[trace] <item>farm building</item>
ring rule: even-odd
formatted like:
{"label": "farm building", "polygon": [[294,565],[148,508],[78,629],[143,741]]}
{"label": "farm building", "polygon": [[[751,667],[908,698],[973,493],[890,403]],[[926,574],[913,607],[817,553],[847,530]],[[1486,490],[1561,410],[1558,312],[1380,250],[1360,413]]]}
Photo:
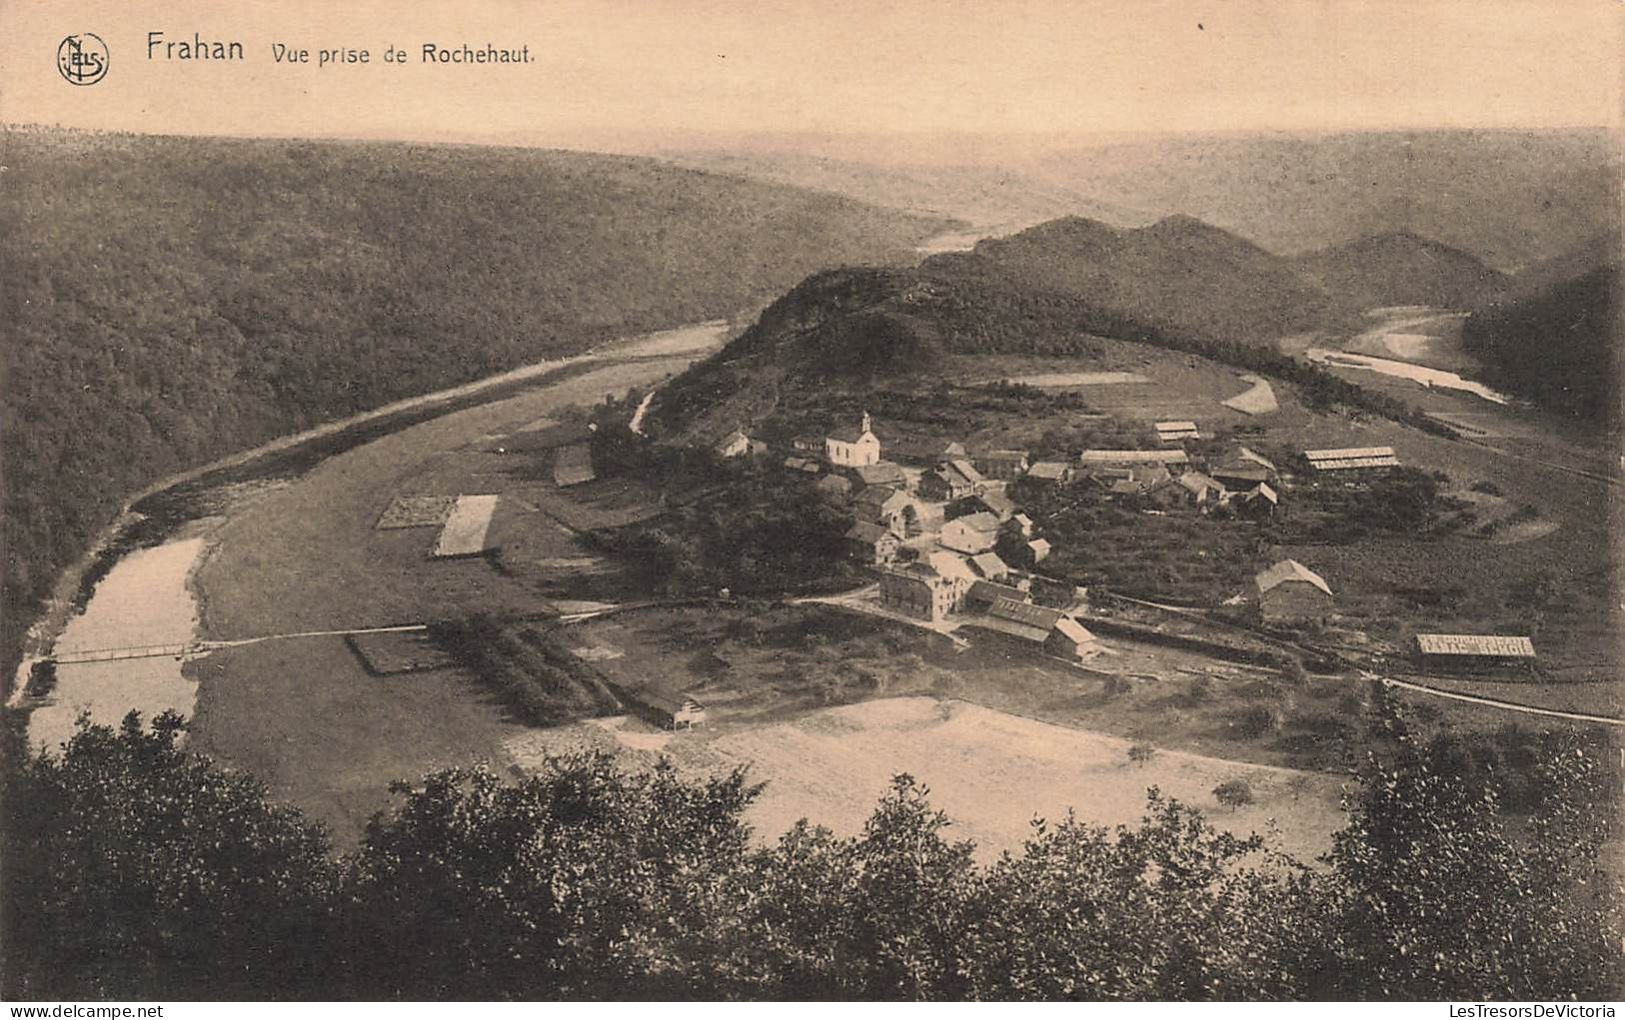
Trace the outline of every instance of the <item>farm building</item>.
{"label": "farm building", "polygon": [[1038,538],[1025,544],[1034,565],[1042,562],[1050,556],[1052,549],[1051,545],[1046,539]]}
{"label": "farm building", "polygon": [[1040,461],[1031,465],[1024,477],[1031,481],[1046,484],[1064,484],[1072,480],[1072,471],[1070,466],[1064,462],[1054,461]]}
{"label": "farm building", "polygon": [[1044,641],[1045,650],[1059,657],[1069,659],[1079,659],[1091,657],[1100,652],[1100,645],[1095,636],[1074,618],[1062,615],[1055,623]]}
{"label": "farm building", "polygon": [[830,474],[820,479],[815,484],[815,488],[832,499],[843,500],[850,496],[852,489],[852,483],[844,477],[834,474]]}
{"label": "farm building", "polygon": [[857,428],[839,429],[825,439],[825,454],[830,463],[846,467],[859,467],[876,464],[881,460],[881,444],[873,431],[871,416],[865,411]]}
{"label": "farm building", "polygon": [[1259,519],[1273,516],[1279,505],[1279,495],[1268,483],[1259,483],[1253,489],[1233,495],[1231,499],[1231,507],[1238,515]]}
{"label": "farm building", "polygon": [[1512,670],[1530,671],[1537,663],[1536,651],[1527,636],[1504,635],[1418,634],[1416,638],[1419,660],[1423,668],[1432,671],[1477,673]]}
{"label": "farm building", "polygon": [[862,485],[871,487],[876,486],[885,486],[903,490],[908,487],[908,479],[906,474],[898,464],[888,461],[881,461],[874,464],[859,466],[854,471]]}
{"label": "farm building", "polygon": [[968,451],[964,445],[956,441],[951,441],[941,450],[940,457],[944,461],[963,460],[968,457]]}
{"label": "farm building", "polygon": [[437,559],[480,555],[486,550],[489,525],[499,502],[499,495],[458,496],[438,537],[433,554]]}
{"label": "farm building", "polygon": [[1279,476],[1274,464],[1245,446],[1240,446],[1234,455],[1210,470],[1209,475],[1232,490],[1250,489],[1261,483],[1275,483]]}
{"label": "farm building", "polygon": [[612,689],[630,711],[651,724],[670,730],[691,728],[704,722],[706,717],[706,707],[695,698],[654,684],[636,687],[612,683]]}
{"label": "farm building", "polygon": [[1012,516],[1011,520],[1017,524],[1023,537],[1031,538],[1034,528],[1034,523],[1032,519],[1024,513],[1017,513]]}
{"label": "farm building", "polygon": [[727,459],[763,453],[768,449],[766,443],[751,438],[741,430],[735,430],[722,439],[714,448],[718,456]]}
{"label": "farm building", "polygon": [[968,505],[981,508],[997,517],[1001,523],[1012,518],[1016,510],[1016,504],[1000,492],[984,492],[968,501]]}
{"label": "farm building", "polygon": [[1164,443],[1201,439],[1197,425],[1192,421],[1163,421],[1155,423],[1154,427],[1160,441]]}
{"label": "farm building", "polygon": [[1080,586],[1041,575],[1035,574],[1031,578],[1031,594],[1034,601],[1049,606],[1078,607],[1088,604],[1088,589],[1084,586]]}
{"label": "farm building", "polygon": [[889,565],[895,558],[900,547],[900,539],[893,531],[881,525],[858,520],[845,535],[851,557],[855,560],[866,565],[882,566]]}
{"label": "farm building", "polygon": [[988,611],[988,622],[992,629],[1038,643],[1044,642],[1057,621],[1065,615],[1059,610],[1036,605],[1023,601],[1001,597],[993,602]]}
{"label": "farm building", "polygon": [[1025,451],[1000,449],[985,451],[974,455],[972,459],[975,466],[984,477],[1008,481],[1017,478],[1026,471],[1030,463],[1029,454]]}
{"label": "farm building", "polygon": [[944,548],[967,554],[975,554],[991,550],[996,543],[1000,522],[993,513],[981,512],[954,519],[944,524],[940,534],[940,542]]}
{"label": "farm building", "polygon": [[1089,476],[1097,483],[1104,486],[1112,495],[1138,495],[1170,482],[1175,477],[1162,465],[1144,465],[1125,468],[1106,468]]}
{"label": "farm building", "polygon": [[1306,450],[1303,455],[1316,472],[1369,470],[1401,466],[1392,446],[1371,447]]}
{"label": "farm building", "polygon": [[592,461],[590,447],[585,442],[562,447],[556,452],[553,468],[553,476],[555,484],[561,487],[568,487],[592,481],[597,477]]}
{"label": "farm building", "polygon": [[859,521],[884,527],[893,532],[899,539],[907,537],[911,529],[918,531],[918,514],[913,499],[905,493],[887,487],[870,487],[864,489],[853,502],[854,514]]}
{"label": "farm building", "polygon": [[1227,496],[1224,488],[1211,478],[1199,472],[1189,471],[1175,478],[1170,478],[1150,488],[1147,494],[1157,505],[1167,508],[1192,508],[1206,511],[1218,505]]}
{"label": "farm building", "polygon": [[1093,471],[1103,468],[1158,464],[1170,467],[1187,464],[1190,457],[1182,450],[1083,450],[1079,458],[1080,465],[1086,470]]}
{"label": "farm building", "polygon": [[791,441],[791,448],[799,453],[822,456],[825,452],[826,442],[824,437],[810,434],[802,434],[793,437]]}
{"label": "farm building", "polygon": [[882,604],[900,613],[931,622],[938,622],[960,607],[976,579],[958,557],[939,552],[918,563],[883,573],[880,584],[880,599]]}
{"label": "farm building", "polygon": [[795,473],[810,475],[820,473],[821,467],[817,462],[803,457],[791,456],[784,460],[783,465],[785,469]]}
{"label": "farm building", "polygon": [[934,469],[923,474],[917,488],[922,497],[935,501],[949,501],[961,499],[980,494],[986,481],[968,461],[957,460],[941,463]]}
{"label": "farm building", "polygon": [[1298,622],[1323,619],[1331,614],[1334,600],[1332,591],[1324,579],[1297,561],[1288,559],[1281,561],[1258,574],[1255,579],[1259,595],[1260,616],[1267,622]]}
{"label": "farm building", "polygon": [[1029,595],[1020,589],[1008,584],[978,579],[968,590],[964,600],[965,609],[972,611],[987,612],[998,598],[1004,598],[1023,603],[1029,601]]}
{"label": "farm building", "polygon": [[972,556],[969,560],[973,572],[981,579],[992,581],[1000,581],[1007,577],[1010,572],[1009,568],[996,553],[989,551]]}

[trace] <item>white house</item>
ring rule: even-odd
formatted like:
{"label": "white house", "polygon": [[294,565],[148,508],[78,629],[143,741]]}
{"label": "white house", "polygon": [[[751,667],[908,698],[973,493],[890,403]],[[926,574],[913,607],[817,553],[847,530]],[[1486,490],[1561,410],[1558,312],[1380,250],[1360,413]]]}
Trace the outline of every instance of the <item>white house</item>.
{"label": "white house", "polygon": [[845,467],[859,467],[873,465],[881,460],[881,444],[872,430],[871,416],[865,411],[858,430],[839,430],[825,439],[826,459],[832,464]]}
{"label": "white house", "polygon": [[940,544],[945,548],[972,555],[991,550],[996,544],[1000,523],[993,513],[981,512],[953,519],[944,524],[940,534]]}

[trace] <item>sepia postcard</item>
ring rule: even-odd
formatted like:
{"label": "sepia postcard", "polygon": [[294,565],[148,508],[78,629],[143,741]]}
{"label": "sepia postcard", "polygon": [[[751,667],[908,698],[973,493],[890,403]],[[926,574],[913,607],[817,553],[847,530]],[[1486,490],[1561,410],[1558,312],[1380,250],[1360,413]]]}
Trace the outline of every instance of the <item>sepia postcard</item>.
{"label": "sepia postcard", "polygon": [[1625,757],[1621,257],[1625,6],[1613,0],[476,0],[417,2],[11,0],[0,7],[0,414],[5,740],[0,791],[0,997],[52,1017],[187,1017],[185,1003],[485,1001],[1029,1001],[1410,1003],[1449,1017],[1611,1018],[1625,987]]}

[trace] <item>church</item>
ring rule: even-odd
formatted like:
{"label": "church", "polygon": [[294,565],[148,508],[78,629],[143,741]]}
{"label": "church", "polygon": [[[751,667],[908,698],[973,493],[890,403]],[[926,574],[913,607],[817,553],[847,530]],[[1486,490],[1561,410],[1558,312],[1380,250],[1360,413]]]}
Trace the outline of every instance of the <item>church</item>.
{"label": "church", "polygon": [[833,465],[847,467],[859,467],[873,465],[881,460],[881,444],[873,432],[870,414],[865,412],[857,429],[838,430],[825,439],[826,459]]}

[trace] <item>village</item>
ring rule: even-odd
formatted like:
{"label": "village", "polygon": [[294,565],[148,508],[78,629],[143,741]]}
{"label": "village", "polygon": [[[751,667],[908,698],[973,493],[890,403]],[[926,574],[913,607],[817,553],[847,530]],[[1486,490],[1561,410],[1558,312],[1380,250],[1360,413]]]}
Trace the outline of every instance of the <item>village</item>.
{"label": "village", "polygon": [[[797,434],[783,451],[736,428],[713,447],[719,458],[770,458],[785,472],[811,479],[821,496],[845,508],[855,520],[845,537],[850,560],[873,573],[876,582],[843,605],[947,633],[964,629],[1002,636],[1036,653],[1073,664],[1089,663],[1111,649],[1087,625],[1091,610],[1089,590],[1046,574],[1041,567],[1055,550],[1043,524],[1024,511],[1020,494],[1082,482],[1146,515],[1214,515],[1241,527],[1288,512],[1282,499],[1295,479],[1266,457],[1236,441],[1223,456],[1199,464],[1183,446],[1203,437],[1195,421],[1154,422],[1155,447],[1139,449],[1085,449],[1072,460],[1036,460],[1020,449],[969,449],[955,441],[933,450],[883,442],[868,412],[850,426],[825,435]],[[1323,625],[1337,615],[1337,595],[1320,573],[1295,559],[1260,564],[1251,590],[1226,600],[1232,606],[1245,602],[1260,626],[1278,633],[1305,625]],[[1524,675],[1537,661],[1530,638],[1515,635],[1418,633],[1414,640],[1415,668],[1446,673]],[[1306,449],[1301,458],[1313,474],[1355,489],[1401,463],[1392,446]]]}

